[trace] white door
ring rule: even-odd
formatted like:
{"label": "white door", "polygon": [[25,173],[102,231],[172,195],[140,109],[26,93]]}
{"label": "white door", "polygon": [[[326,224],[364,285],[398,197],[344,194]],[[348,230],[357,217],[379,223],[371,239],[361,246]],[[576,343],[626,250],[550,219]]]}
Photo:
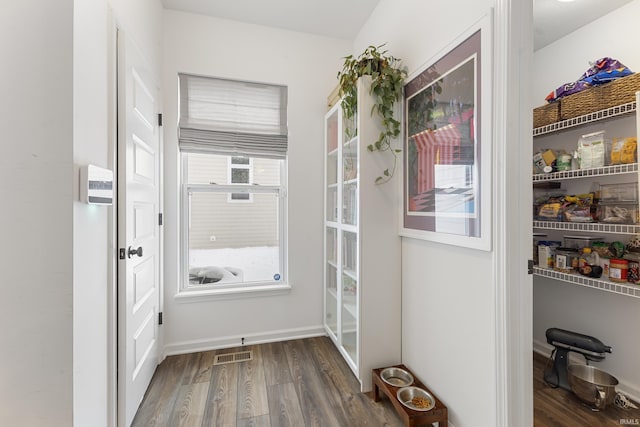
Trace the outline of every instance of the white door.
{"label": "white door", "polygon": [[159,174],[160,140],[158,121],[158,90],[140,53],[122,32],[118,32],[118,231],[119,253],[118,274],[118,425],[129,427],[158,363],[158,313],[160,288],[159,259],[159,200],[160,178]]}

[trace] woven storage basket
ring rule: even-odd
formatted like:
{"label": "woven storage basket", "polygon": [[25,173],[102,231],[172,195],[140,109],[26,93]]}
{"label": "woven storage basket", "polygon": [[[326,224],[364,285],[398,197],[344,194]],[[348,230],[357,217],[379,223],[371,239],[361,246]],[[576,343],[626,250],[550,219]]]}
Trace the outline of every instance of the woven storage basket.
{"label": "woven storage basket", "polygon": [[560,102],[553,102],[540,107],[535,108],[533,111],[533,127],[535,128],[547,125],[556,122],[560,120]]}
{"label": "woven storage basket", "polygon": [[330,109],[338,102],[340,98],[339,90],[340,88],[338,84],[332,91],[328,97],[327,96],[327,101],[328,109]]}
{"label": "woven storage basket", "polygon": [[630,102],[635,101],[635,93],[640,90],[640,72],[632,75],[618,79],[610,83],[604,85],[591,88],[563,98],[560,102],[561,119],[564,120],[573,118]]}

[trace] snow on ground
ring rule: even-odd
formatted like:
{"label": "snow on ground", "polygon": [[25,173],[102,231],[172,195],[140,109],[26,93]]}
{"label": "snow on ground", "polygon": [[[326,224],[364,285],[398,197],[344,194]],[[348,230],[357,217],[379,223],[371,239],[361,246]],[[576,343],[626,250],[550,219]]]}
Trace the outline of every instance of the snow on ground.
{"label": "snow on ground", "polygon": [[189,267],[205,267],[209,266],[226,267],[232,267],[241,269],[245,282],[266,281],[273,281],[276,274],[283,275],[279,268],[279,247],[255,247],[215,249],[190,249]]}

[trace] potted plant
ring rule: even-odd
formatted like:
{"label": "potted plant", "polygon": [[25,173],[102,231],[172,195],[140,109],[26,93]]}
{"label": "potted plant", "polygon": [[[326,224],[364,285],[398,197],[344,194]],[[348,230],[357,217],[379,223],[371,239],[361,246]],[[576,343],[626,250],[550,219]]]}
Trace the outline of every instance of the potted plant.
{"label": "potted plant", "polygon": [[370,114],[377,114],[380,118],[383,129],[376,141],[367,145],[368,151],[390,152],[393,156],[393,165],[391,169],[385,169],[382,175],[376,178],[376,184],[388,182],[395,173],[397,162],[397,154],[402,150],[391,147],[391,140],[399,136],[400,132],[400,122],[394,116],[394,106],[402,97],[404,80],[407,74],[406,69],[400,66],[400,60],[388,54],[386,50],[380,51],[384,44],[379,46],[369,46],[357,57],[350,55],[345,58],[342,70],[338,72],[342,111],[345,120],[354,119],[357,109],[357,92],[356,85],[358,78],[367,75],[371,77],[370,95],[374,98],[374,106]]}

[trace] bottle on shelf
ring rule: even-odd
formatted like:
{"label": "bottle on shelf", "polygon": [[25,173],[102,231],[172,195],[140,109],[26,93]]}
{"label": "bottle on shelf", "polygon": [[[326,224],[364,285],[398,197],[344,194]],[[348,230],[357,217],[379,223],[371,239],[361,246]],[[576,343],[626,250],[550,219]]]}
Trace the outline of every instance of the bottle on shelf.
{"label": "bottle on shelf", "polygon": [[578,270],[580,274],[584,275],[589,277],[598,278],[602,276],[603,269],[600,265],[599,255],[595,251],[594,253],[590,247],[585,247],[581,256],[578,262]]}

